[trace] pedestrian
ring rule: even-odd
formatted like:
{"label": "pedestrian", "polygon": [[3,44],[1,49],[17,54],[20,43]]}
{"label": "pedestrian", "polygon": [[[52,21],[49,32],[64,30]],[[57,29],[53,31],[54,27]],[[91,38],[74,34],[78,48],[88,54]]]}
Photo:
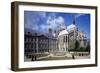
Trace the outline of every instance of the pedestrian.
{"label": "pedestrian", "polygon": [[75,57],[73,53],[72,55],[72,59],[75,59]]}

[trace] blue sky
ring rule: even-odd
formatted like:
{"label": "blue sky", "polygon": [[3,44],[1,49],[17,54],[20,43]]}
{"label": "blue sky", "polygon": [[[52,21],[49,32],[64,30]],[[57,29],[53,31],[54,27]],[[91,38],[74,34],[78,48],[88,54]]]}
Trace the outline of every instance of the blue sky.
{"label": "blue sky", "polygon": [[84,32],[89,39],[90,37],[90,14],[75,13],[67,13],[55,12],[51,12],[37,11],[24,11],[24,27],[27,28],[43,32],[48,32],[48,24],[50,24],[50,28],[51,26],[52,30],[56,30],[57,29],[57,25],[59,24],[63,24],[64,27],[66,27],[73,23],[74,18],[76,23],[75,25],[79,28],[77,29],[81,32]]}

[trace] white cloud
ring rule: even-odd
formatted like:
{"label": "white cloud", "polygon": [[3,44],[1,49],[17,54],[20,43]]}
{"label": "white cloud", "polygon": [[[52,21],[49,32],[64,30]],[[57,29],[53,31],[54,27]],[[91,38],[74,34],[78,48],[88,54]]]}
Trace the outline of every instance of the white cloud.
{"label": "white cloud", "polygon": [[46,12],[36,12],[37,15],[43,18],[44,18],[48,17],[46,16]]}
{"label": "white cloud", "polygon": [[47,32],[48,30],[47,31],[48,27],[48,26],[44,24],[43,24],[39,26],[42,32]]}
{"label": "white cloud", "polygon": [[36,25],[31,28],[34,30],[38,30],[39,28],[37,24],[34,24]]}
{"label": "white cloud", "polygon": [[64,18],[60,16],[57,18],[56,17],[55,23],[59,25],[65,24],[64,23]]}
{"label": "white cloud", "polygon": [[47,25],[48,25],[47,29],[48,27],[54,29],[52,30],[56,29],[57,25],[55,22],[56,18],[52,18],[50,15],[47,19]]}
{"label": "white cloud", "polygon": [[47,20],[47,24],[50,25],[51,25],[53,21],[50,15]]}
{"label": "white cloud", "polygon": [[[56,17],[56,14],[55,13],[51,13],[48,15],[47,16],[46,12],[34,12],[27,14],[30,16],[27,16],[25,27],[30,28],[34,30],[41,30],[43,32],[47,32],[49,27],[54,31],[55,31],[55,28],[56,30],[59,23],[63,28],[64,26],[64,18],[62,16]],[[41,23],[41,21],[42,21],[42,22]]]}
{"label": "white cloud", "polygon": [[76,17],[74,18],[80,18],[78,17],[82,16],[86,14],[78,14],[74,16]]}
{"label": "white cloud", "polygon": [[58,28],[56,27],[59,25],[61,25],[61,29],[62,27],[65,28],[64,22],[64,18],[61,16],[60,16],[56,18],[52,18],[50,15],[47,20],[47,23],[50,28],[52,28],[53,31]]}
{"label": "white cloud", "polygon": [[[25,28],[27,28],[35,30],[39,30],[40,26],[39,28],[41,18],[43,20],[41,21],[46,20],[46,13],[44,12],[27,12],[26,15],[25,24]],[[42,23],[43,23],[43,22],[42,21]],[[39,25],[38,26],[38,24],[39,24]]]}

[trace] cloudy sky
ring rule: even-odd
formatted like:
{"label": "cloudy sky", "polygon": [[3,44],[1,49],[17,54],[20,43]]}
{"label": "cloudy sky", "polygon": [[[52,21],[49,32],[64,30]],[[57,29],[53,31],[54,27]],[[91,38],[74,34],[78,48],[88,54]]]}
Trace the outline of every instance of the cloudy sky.
{"label": "cloudy sky", "polygon": [[61,26],[66,28],[68,25],[72,24],[74,19],[75,19],[76,24],[75,24],[78,28],[78,30],[85,33],[88,38],[90,38],[90,14],[75,13],[66,13],[54,12],[50,12],[36,11],[24,11],[24,27],[27,28],[43,32],[47,32],[48,30],[48,24],[53,30],[54,31],[57,27],[57,25],[63,25]]}

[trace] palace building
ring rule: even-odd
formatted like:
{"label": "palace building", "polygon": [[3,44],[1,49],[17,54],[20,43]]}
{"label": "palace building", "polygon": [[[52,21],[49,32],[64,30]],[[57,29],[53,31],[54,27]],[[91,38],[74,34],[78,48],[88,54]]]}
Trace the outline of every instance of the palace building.
{"label": "palace building", "polygon": [[24,34],[25,38],[24,37],[25,40],[24,45],[25,45],[24,49],[25,47],[25,52],[29,52],[32,53],[30,52],[35,53],[43,53],[48,52],[49,53],[57,50],[58,46],[57,47],[58,44],[57,39],[53,36],[51,34],[45,33],[46,34],[41,33],[34,31],[36,32],[32,31],[28,31],[30,30],[26,31],[25,32],[25,36]]}

